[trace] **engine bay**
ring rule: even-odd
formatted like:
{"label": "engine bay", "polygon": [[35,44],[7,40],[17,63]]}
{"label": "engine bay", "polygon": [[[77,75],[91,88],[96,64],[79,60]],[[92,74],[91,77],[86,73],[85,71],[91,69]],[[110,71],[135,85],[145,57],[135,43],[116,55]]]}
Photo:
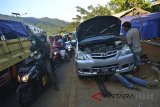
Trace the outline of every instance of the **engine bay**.
{"label": "engine bay", "polygon": [[120,50],[123,46],[124,45],[121,40],[117,40],[109,41],[105,40],[107,41],[100,42],[96,43],[98,42],[94,43],[90,43],[85,45],[81,45],[80,48],[80,50],[84,52],[85,53],[89,54],[90,53],[105,53],[109,51],[118,50]]}

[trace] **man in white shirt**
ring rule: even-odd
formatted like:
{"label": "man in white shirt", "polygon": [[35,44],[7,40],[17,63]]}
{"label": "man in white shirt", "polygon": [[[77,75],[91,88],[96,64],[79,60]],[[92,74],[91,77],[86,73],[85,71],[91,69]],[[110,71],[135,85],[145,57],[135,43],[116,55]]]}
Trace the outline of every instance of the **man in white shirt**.
{"label": "man in white shirt", "polygon": [[129,22],[124,22],[122,25],[123,29],[126,33],[126,39],[128,44],[132,51],[134,55],[134,61],[135,65],[137,68],[137,73],[139,70],[139,66],[141,62],[140,59],[140,55],[142,50],[141,46],[140,35],[138,29],[134,28],[131,28],[131,23]]}

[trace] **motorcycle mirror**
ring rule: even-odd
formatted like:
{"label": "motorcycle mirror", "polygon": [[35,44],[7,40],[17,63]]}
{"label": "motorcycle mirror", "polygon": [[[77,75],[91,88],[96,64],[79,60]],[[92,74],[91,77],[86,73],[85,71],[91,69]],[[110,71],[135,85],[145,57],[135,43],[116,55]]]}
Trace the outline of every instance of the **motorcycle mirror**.
{"label": "motorcycle mirror", "polygon": [[39,52],[35,51],[34,50],[34,54],[37,54]]}
{"label": "motorcycle mirror", "polygon": [[30,56],[33,57],[34,56],[32,52]]}

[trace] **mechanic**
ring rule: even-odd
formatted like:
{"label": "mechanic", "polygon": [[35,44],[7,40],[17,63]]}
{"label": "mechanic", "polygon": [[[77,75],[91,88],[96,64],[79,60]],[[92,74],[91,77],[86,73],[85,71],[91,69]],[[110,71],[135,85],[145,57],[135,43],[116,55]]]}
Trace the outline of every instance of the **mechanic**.
{"label": "mechanic", "polygon": [[140,68],[141,60],[140,59],[140,55],[142,50],[141,45],[140,36],[139,32],[137,28],[131,28],[132,24],[131,26],[131,23],[126,21],[126,23],[125,21],[122,25],[123,30],[126,32],[126,40],[134,55],[134,63],[136,68],[136,72],[139,72]]}

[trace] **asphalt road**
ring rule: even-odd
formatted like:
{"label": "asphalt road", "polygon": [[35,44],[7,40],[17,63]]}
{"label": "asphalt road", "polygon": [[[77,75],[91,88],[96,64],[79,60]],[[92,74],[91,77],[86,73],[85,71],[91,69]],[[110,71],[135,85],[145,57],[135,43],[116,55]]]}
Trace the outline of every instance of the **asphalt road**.
{"label": "asphalt road", "polygon": [[[78,79],[75,69],[74,60],[72,59],[70,63],[64,63],[60,65],[59,66],[57,70],[58,80],[59,85],[60,89],[59,91],[56,91],[53,86],[51,86],[43,92],[40,96],[31,107],[159,107],[160,103],[160,95],[159,88],[157,89],[148,89],[141,87],[140,86],[141,90],[140,91],[132,90],[127,89],[124,87],[119,83],[115,81],[109,80],[105,80],[104,84],[105,84],[106,88],[112,93],[112,97],[108,98],[108,97],[104,98],[100,92],[100,91],[96,83],[96,82],[95,78],[86,78],[82,79],[82,80]],[[1,99],[0,106],[1,107],[20,107],[19,103],[17,102],[16,97],[15,90],[13,90]]]}

